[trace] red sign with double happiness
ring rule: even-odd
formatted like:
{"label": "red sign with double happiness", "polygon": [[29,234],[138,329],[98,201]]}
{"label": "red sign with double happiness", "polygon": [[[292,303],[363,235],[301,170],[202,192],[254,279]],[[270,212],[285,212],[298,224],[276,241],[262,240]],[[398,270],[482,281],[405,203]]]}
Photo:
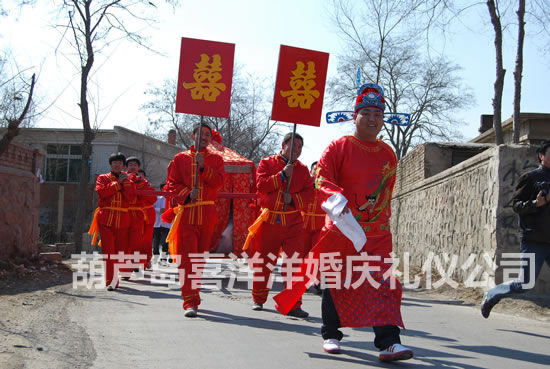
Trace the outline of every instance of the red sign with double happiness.
{"label": "red sign with double happiness", "polygon": [[231,96],[235,44],[188,38],[182,38],[181,45],[180,60],[175,112],[220,117],[225,118],[229,117]]}
{"label": "red sign with double happiness", "polygon": [[279,59],[271,119],[274,120],[320,127],[329,55],[328,53],[281,45]]}

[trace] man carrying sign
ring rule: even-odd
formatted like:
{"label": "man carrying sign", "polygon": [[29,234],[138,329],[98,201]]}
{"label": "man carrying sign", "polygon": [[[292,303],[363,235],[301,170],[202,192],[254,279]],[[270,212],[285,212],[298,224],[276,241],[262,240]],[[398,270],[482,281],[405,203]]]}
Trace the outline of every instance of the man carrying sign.
{"label": "man carrying sign", "polygon": [[[199,293],[204,257],[197,254],[208,252],[213,231],[218,218],[214,201],[223,183],[224,173],[224,165],[223,158],[209,150],[208,146],[212,138],[212,130],[207,124],[194,126],[192,138],[196,142],[189,150],[176,154],[168,169],[166,191],[178,194],[175,199],[177,203],[176,216],[168,238],[172,250],[179,258],[180,282],[182,289],[183,306],[186,317],[196,317],[198,307],[201,301]],[[199,128],[202,128],[199,142]],[[199,146],[199,152],[195,149]]]}
{"label": "man carrying sign", "polygon": [[[305,255],[304,244],[303,222],[301,212],[307,210],[307,205],[312,201],[314,191],[312,183],[312,179],[306,166],[297,160],[301,153],[304,139],[297,133],[295,137],[291,154],[292,132],[284,136],[281,153],[260,160],[255,183],[260,196],[260,204],[262,208],[262,213],[253,226],[245,244],[245,250],[251,244],[249,254],[258,256],[257,262],[252,261],[254,270],[252,296],[253,300],[253,310],[262,310],[269,293],[268,282],[281,247],[286,256],[296,258],[301,261]],[[288,315],[303,318],[308,317],[308,313],[301,309],[301,299],[293,307]],[[292,265],[283,265],[283,275],[292,269]],[[285,256],[285,264],[289,259]],[[291,186],[286,187],[289,181]],[[291,156],[292,162],[288,163]]]}

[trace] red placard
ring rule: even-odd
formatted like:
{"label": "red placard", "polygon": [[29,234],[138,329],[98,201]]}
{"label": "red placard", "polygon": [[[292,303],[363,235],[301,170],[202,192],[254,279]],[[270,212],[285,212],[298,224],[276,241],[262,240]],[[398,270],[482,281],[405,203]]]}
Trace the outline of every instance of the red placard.
{"label": "red placard", "polygon": [[271,119],[281,121],[320,127],[329,54],[327,53],[281,45],[279,59]]}
{"label": "red placard", "polygon": [[188,38],[182,38],[175,112],[211,116],[229,118],[234,58],[235,44]]}

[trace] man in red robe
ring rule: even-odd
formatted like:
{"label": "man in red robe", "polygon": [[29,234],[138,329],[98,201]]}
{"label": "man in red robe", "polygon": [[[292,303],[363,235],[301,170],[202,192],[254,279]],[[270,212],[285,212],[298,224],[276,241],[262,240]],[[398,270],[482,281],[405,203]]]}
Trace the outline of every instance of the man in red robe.
{"label": "man in red robe", "polygon": [[[165,190],[176,194],[177,207],[173,209],[176,214],[170,233],[167,239],[170,243],[171,254],[179,257],[180,281],[182,288],[183,307],[186,317],[196,317],[198,308],[201,301],[199,292],[205,254],[209,249],[212,234],[218,218],[214,201],[223,183],[224,173],[224,163],[222,157],[214,153],[208,147],[212,137],[212,128],[202,123],[201,139],[198,143],[199,125],[195,126],[192,137],[195,143],[189,150],[176,154],[168,169],[168,175]],[[199,153],[195,148],[199,146]]]}
{"label": "man in red robe", "polygon": [[[321,230],[325,224],[325,219],[326,213],[321,207],[320,194],[320,190],[315,190],[313,200],[307,206],[307,211],[302,212],[304,233],[304,246],[306,255],[319,240]],[[318,161],[311,164],[310,174],[314,179]]]}
{"label": "man in red robe", "polygon": [[102,253],[104,258],[105,274],[105,283],[109,291],[112,291],[118,287],[118,272],[115,276],[115,265],[123,262],[123,260],[117,260],[119,252],[126,253],[128,246],[128,231],[130,223],[130,218],[128,212],[129,203],[135,200],[136,196],[134,182],[130,180],[128,174],[122,170],[124,167],[126,159],[122,153],[118,152],[112,154],[109,158],[109,163],[111,167],[111,172],[104,174],[98,176],[96,182],[96,191],[98,195],[98,206],[95,212],[91,227],[89,233],[95,235],[92,244],[96,243],[98,231],[101,238]]}
{"label": "man in red robe", "polygon": [[[155,217],[154,204],[156,200],[156,196],[137,195],[136,199],[129,204],[129,210],[130,220],[128,249],[127,254],[132,255],[136,252],[140,255],[140,260],[135,262],[141,264],[146,268],[152,256],[152,242],[153,228]],[[140,160],[133,156],[126,159],[126,167],[131,179],[135,184],[136,190],[155,191],[154,187],[149,184],[142,169]]]}
{"label": "man in red robe", "polygon": [[[262,213],[253,226],[256,230],[249,233],[245,248],[251,245],[249,255],[258,257],[257,262],[252,261],[254,270],[252,296],[253,300],[253,310],[260,311],[267,299],[269,291],[268,283],[278,255],[281,248],[285,254],[285,263],[283,267],[283,277],[294,267],[287,263],[287,257],[297,257],[300,261],[305,257],[303,223],[301,211],[307,211],[307,204],[311,203],[314,191],[312,179],[306,166],[297,160],[301,153],[304,139],[299,134],[295,135],[292,151],[292,162],[288,163],[291,152],[292,132],[283,137],[282,150],[279,154],[262,159],[259,164],[256,177],[256,184],[257,190],[260,194],[260,204],[262,208]],[[308,313],[301,309],[301,299],[293,307],[288,315],[303,318],[308,317]],[[290,187],[286,186],[290,180]]]}
{"label": "man in red robe", "polygon": [[[401,285],[391,274],[392,235],[390,229],[391,201],[397,163],[395,154],[391,147],[376,137],[382,128],[385,103],[382,89],[377,84],[366,84],[359,89],[355,107],[354,123],[356,127],[354,135],[345,136],[330,143],[320,158],[315,183],[325,198],[323,206],[331,220],[322,232],[320,242],[314,247],[321,253],[339,252],[343,260],[341,282],[346,282],[342,287],[324,288],[322,300],[322,333],[324,350],[330,353],[340,352],[340,341],[343,335],[339,327],[373,327],[375,335],[374,345],[380,350],[379,357],[381,361],[409,360],[414,354],[411,350],[401,345],[399,326],[403,326],[400,310],[401,300]],[[346,216],[366,236],[366,243],[358,242],[352,231],[337,225]],[[359,257],[359,253],[366,253],[371,260],[358,263],[349,257]],[[351,280],[344,273],[352,271]],[[354,270],[357,265],[363,266],[363,270]]]}
{"label": "man in red robe", "polygon": [[[320,194],[319,190],[315,189],[313,201],[307,205],[307,211],[302,212],[303,219],[304,239],[304,251],[306,255],[320,239],[320,234],[325,222],[326,213],[321,207]],[[316,161],[310,165],[310,174],[314,179],[318,162]],[[321,289],[320,284],[315,284],[314,286],[317,294],[321,294]]]}
{"label": "man in red robe", "polygon": [[[147,258],[144,264],[144,268],[150,270],[152,267],[152,260],[153,252],[152,247],[154,228],[155,223],[156,219],[156,213],[154,205],[158,197],[154,195],[152,196],[142,196],[142,209],[144,213],[145,219],[145,224],[143,241],[141,249],[141,252],[146,254]],[[147,180],[147,174],[143,169],[139,169],[138,172],[143,179]],[[147,190],[151,191],[155,191],[154,187],[148,183],[148,187]]]}

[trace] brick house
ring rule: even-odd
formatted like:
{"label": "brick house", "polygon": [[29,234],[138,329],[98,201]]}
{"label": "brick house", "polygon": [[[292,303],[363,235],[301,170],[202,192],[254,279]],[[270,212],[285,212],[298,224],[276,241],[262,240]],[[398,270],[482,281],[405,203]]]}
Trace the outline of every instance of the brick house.
{"label": "brick house", "polygon": [[[41,150],[46,153],[41,166],[42,182],[40,186],[40,200],[39,223],[41,232],[40,237],[42,241],[50,243],[56,241],[70,241],[73,224],[76,213],[77,192],[80,175],[81,151],[81,143],[83,139],[83,130],[79,129],[47,128],[26,128],[21,130],[15,141]],[[89,185],[91,190],[87,203],[87,220],[89,224],[97,199],[94,189],[95,180],[98,175],[110,171],[108,160],[109,155],[114,152],[121,152],[127,156],[136,156],[142,161],[142,168],[146,171],[149,182],[157,188],[166,178],[166,170],[169,163],[181,149],[175,145],[175,132],[169,133],[169,140],[165,142],[115,125],[112,129],[96,130],[96,137],[92,144],[91,168]]]}

